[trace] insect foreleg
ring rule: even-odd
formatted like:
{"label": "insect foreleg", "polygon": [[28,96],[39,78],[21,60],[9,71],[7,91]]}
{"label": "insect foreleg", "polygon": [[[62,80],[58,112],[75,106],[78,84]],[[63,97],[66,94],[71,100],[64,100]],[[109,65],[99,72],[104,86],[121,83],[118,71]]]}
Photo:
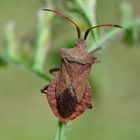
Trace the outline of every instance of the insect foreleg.
{"label": "insect foreleg", "polygon": [[101,61],[101,59],[97,58],[94,63],[100,63]]}
{"label": "insect foreleg", "polygon": [[102,49],[104,47],[100,46],[96,48],[92,51],[89,53],[94,53]]}
{"label": "insect foreleg", "polygon": [[[95,53],[103,48],[104,47],[100,46],[96,48],[92,51],[89,53]],[[94,63],[98,63],[101,62],[101,59],[97,58]]]}

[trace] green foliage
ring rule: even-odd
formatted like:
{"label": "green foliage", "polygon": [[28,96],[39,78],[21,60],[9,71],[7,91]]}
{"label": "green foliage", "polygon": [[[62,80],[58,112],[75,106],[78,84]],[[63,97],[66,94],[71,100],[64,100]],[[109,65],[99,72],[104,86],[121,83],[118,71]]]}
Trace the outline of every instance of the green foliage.
{"label": "green foliage", "polygon": [[[138,27],[139,23],[138,24],[137,26],[133,26],[133,29],[130,25],[130,27],[128,26],[126,31],[124,33],[123,37],[124,41],[127,45],[132,46],[139,42],[139,38],[138,35],[139,37],[139,32],[137,31],[139,31],[137,27]],[[132,22],[133,25],[134,16],[133,18],[133,12],[131,4],[126,2],[125,0],[120,6],[120,16],[123,24],[126,25],[131,22]]]}
{"label": "green foliage", "polygon": [[[53,25],[51,25],[53,20],[54,15],[43,11],[39,10],[38,15],[38,21],[36,33],[36,36],[32,52],[33,56],[31,60],[27,60],[23,57],[21,56],[16,38],[15,31],[15,26],[13,22],[9,22],[6,26],[5,31],[5,46],[4,46],[0,56],[0,65],[2,66],[10,64],[13,64],[17,66],[17,67],[21,66],[49,82],[52,78],[50,74],[44,71],[43,67],[46,62],[45,61],[51,45],[51,30]],[[103,35],[101,34],[99,29],[95,30],[92,30],[91,35],[88,40],[89,40],[87,51],[92,51],[99,46],[101,46],[105,44],[109,40],[115,37],[120,33],[123,32],[123,38],[125,42],[132,45],[136,42],[139,42],[139,32],[135,30],[137,28],[136,27],[140,26],[140,18],[134,18],[132,12],[132,8],[130,4],[126,3],[122,3],[120,7],[120,17],[121,15],[123,29],[112,29],[107,33]],[[86,1],[78,0],[72,0],[74,1],[66,0],[68,1],[61,0],[61,6],[65,6],[62,8],[65,8],[69,9],[67,11],[70,17],[73,19],[75,18],[75,14],[77,14],[82,17],[85,22],[85,25],[82,22],[80,22],[80,26],[84,26],[86,25],[90,27],[91,26],[93,26],[97,24],[96,15],[96,0],[84,0]],[[59,122],[58,124],[58,128],[55,140],[64,140],[65,138],[65,133],[64,135],[66,125],[65,123]],[[52,1],[52,3],[47,1],[47,4],[51,5],[51,7],[55,9],[55,7]],[[94,41],[94,46],[93,44]]]}

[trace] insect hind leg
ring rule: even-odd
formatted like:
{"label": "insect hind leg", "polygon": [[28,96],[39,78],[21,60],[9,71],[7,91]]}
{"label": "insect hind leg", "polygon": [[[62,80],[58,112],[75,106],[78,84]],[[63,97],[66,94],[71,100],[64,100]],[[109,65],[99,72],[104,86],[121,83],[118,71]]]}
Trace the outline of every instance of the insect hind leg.
{"label": "insect hind leg", "polygon": [[41,93],[47,93],[47,90],[49,85],[47,85],[45,86],[40,89]]}
{"label": "insect hind leg", "polygon": [[47,94],[46,94],[48,102],[52,110],[56,117],[58,117],[62,122],[66,122],[70,119],[69,118],[65,118],[59,114],[57,106],[57,102],[55,94],[57,92],[55,91],[56,89],[57,78],[55,78],[55,79],[51,81],[51,82],[47,87],[46,85],[47,91],[45,93],[47,92]]}

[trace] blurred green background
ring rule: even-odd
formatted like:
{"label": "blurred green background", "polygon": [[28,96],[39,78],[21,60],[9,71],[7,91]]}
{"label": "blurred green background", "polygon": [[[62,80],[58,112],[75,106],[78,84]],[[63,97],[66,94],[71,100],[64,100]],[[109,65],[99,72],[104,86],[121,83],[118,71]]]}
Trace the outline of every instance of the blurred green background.
{"label": "blurred green background", "polygon": [[[122,42],[119,36],[107,44],[107,47],[99,57],[102,59],[102,62],[93,66],[90,76],[90,80],[92,84],[93,91],[97,91],[94,96],[95,108],[91,110],[88,110],[76,119],[68,124],[66,135],[68,140],[123,140],[140,140],[140,48],[138,44],[134,44],[134,47],[128,46]],[[0,140],[51,140],[55,138],[57,124],[57,120],[49,107],[45,96],[40,93],[40,88],[47,82],[38,77],[34,74],[20,67],[13,65],[7,65],[4,67],[0,66]],[[29,0],[31,1],[23,0],[4,0],[0,2],[0,48],[2,48],[4,41],[4,32],[5,24],[10,21],[15,21],[16,25],[16,38],[19,44],[26,38],[33,40],[37,24],[37,11],[41,8],[47,7],[43,0]],[[53,30],[51,41],[53,42],[46,60],[46,65],[45,70],[47,71],[51,68],[59,65],[59,48],[67,45],[72,47],[76,38],[74,28],[65,21],[63,21],[61,26],[65,26],[57,32]],[[97,16],[99,23],[115,23],[119,24],[120,20],[118,14],[118,10],[119,4],[123,1],[119,0],[105,0],[107,1],[97,0]],[[131,3],[134,10],[134,16],[139,16],[140,10],[139,6],[140,2],[139,0],[130,0]],[[63,28],[67,32],[64,37]],[[27,53],[32,48],[26,48]],[[63,19],[59,18],[59,22]]]}

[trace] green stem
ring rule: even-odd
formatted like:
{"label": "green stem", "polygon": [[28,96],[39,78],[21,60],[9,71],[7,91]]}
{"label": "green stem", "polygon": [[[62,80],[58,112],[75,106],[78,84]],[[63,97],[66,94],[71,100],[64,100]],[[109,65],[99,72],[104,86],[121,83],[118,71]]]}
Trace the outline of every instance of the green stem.
{"label": "green stem", "polygon": [[[86,3],[84,1],[80,0],[75,0],[77,6],[79,6],[80,12],[81,10],[84,17],[85,17],[86,21],[88,24],[88,26],[95,26],[96,24],[96,10],[95,12],[96,6],[96,0],[91,0],[93,1],[89,3],[93,5],[92,6],[91,9],[89,6],[85,6]],[[97,30],[92,30],[91,33],[92,36],[95,41],[98,40],[98,35]]]}
{"label": "green stem", "polygon": [[6,26],[5,33],[5,45],[6,47],[4,49],[5,54],[8,56],[10,57],[8,58],[15,59],[18,57],[18,56],[16,52],[17,52],[17,42],[15,40],[15,31],[14,33],[15,27],[15,23],[13,22],[8,22]]}
{"label": "green stem", "polygon": [[38,13],[38,19],[37,30],[36,43],[33,60],[33,68],[35,69],[39,69],[43,67],[47,53],[49,49],[50,43],[49,44],[50,36],[50,23],[53,15],[51,14],[47,14],[45,11],[41,10]]}
{"label": "green stem", "polygon": [[[16,43],[14,34],[13,29],[11,26],[7,28],[5,36],[6,46],[6,51],[2,53],[7,55],[2,55],[4,59],[5,60],[12,63],[27,69],[32,72],[33,72],[40,77],[48,81],[52,80],[51,79],[51,76],[48,74],[44,72],[42,68],[45,61],[46,53],[44,54],[45,51],[44,50],[46,47],[46,43],[48,43],[50,39],[50,30],[48,27],[50,21],[53,15],[44,13],[45,14],[39,15],[39,21],[37,33],[36,44],[35,50],[34,52],[33,65],[22,58],[21,57],[17,52],[17,43]],[[98,38],[98,35],[95,30],[95,32],[92,31],[93,40],[95,41],[96,39],[97,43],[96,44],[96,46],[92,47],[93,46],[89,46],[88,51],[92,51],[95,48],[102,45],[110,39],[112,38],[119,33],[125,30],[122,29],[115,29],[106,34],[99,40],[97,42],[96,38],[96,34]],[[79,0],[74,0],[78,3],[76,3],[80,8],[88,24],[91,25],[96,24],[95,13],[94,11],[94,13],[85,6],[83,1]],[[55,140],[66,140],[65,135],[66,123],[59,121],[56,135]],[[123,28],[126,29],[127,29],[140,25],[140,19],[136,19],[138,20],[134,20],[126,24],[124,24]],[[96,3],[96,0],[93,1]],[[47,48],[49,47],[48,45]]]}
{"label": "green stem", "polygon": [[49,74],[45,73],[43,69],[33,69],[31,70],[39,76],[39,77],[43,77],[41,78],[49,82],[53,79],[52,78]]}
{"label": "green stem", "polygon": [[66,140],[65,135],[65,131],[66,123],[64,123],[60,121],[58,121],[57,133],[56,134],[55,140]]}
{"label": "green stem", "polygon": [[33,67],[31,63],[26,61],[18,54],[17,49],[18,46],[16,45],[17,43],[15,39],[14,28],[13,24],[9,23],[8,23],[6,27],[5,34],[5,46],[4,50],[1,55],[1,56],[6,62],[14,64],[24,68],[30,71],[35,73],[40,77],[41,77],[46,80],[49,81],[51,80],[51,76],[43,71],[43,69],[41,68],[35,69],[37,68]]}
{"label": "green stem", "polygon": [[93,51],[96,47],[104,45],[107,41],[111,39],[118,34],[130,28],[140,25],[140,19],[135,19],[137,20],[134,20],[126,24],[124,24],[122,29],[115,29],[104,35],[103,38],[101,38],[94,48],[92,47],[89,48],[88,51]]}

